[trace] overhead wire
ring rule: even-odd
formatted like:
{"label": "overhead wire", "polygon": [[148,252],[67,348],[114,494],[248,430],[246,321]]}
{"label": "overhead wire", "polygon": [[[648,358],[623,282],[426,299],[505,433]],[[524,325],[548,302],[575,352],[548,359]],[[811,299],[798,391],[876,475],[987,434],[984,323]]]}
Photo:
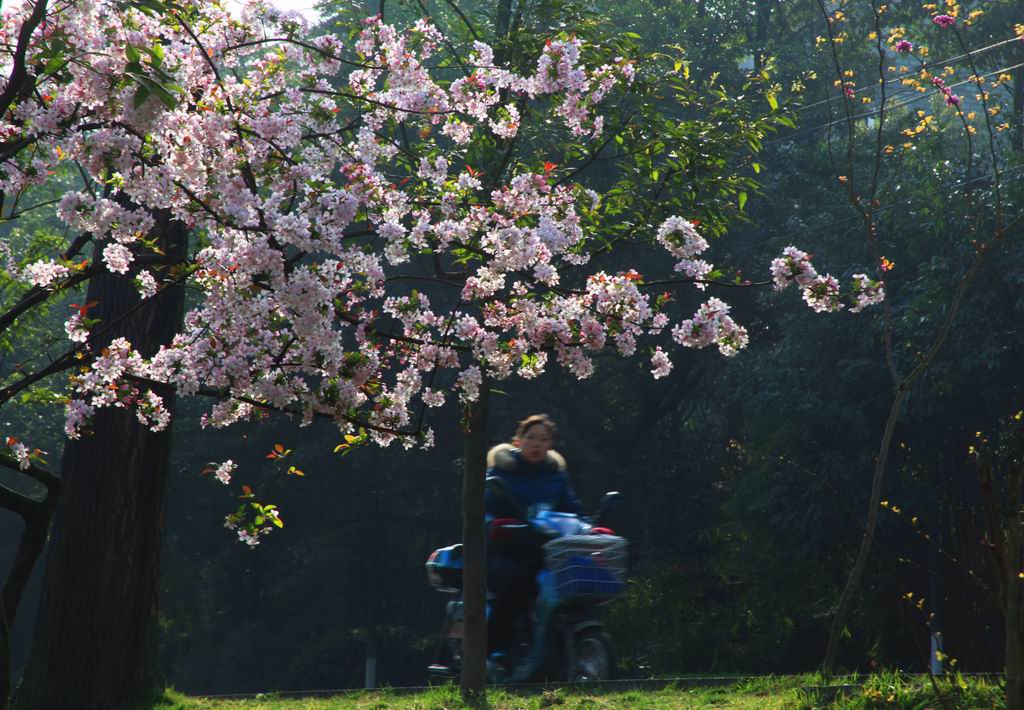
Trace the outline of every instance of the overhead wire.
{"label": "overhead wire", "polygon": [[[943,60],[924,63],[914,71],[926,70],[938,66],[950,65],[971,57],[976,57],[984,53],[1013,42],[1021,41],[1016,35],[990,45]],[[794,111],[799,113],[828,103],[834,99],[824,99],[802,106]],[[876,85],[868,85],[855,90],[854,95],[865,91],[874,90]],[[890,84],[899,81],[903,78],[898,76],[885,80],[884,84]]]}
{"label": "overhead wire", "polygon": [[[825,230],[830,230],[863,219],[861,215],[855,214],[848,217],[828,222],[824,224],[809,226],[806,231],[801,231],[795,236],[809,236],[813,233],[819,233]],[[997,175],[1001,177],[1015,173],[1024,169],[1024,163],[1007,169],[992,172],[955,183],[948,187],[949,192],[955,191],[956,189],[972,183],[989,179]],[[743,247],[730,246],[732,253],[748,254],[763,246],[763,242],[751,242]],[[912,200],[901,200],[877,207],[874,211],[877,214],[895,208],[912,204]]]}
{"label": "overhead wire", "polygon": [[[813,127],[803,128],[783,136],[764,141],[763,145],[767,145],[796,138],[831,126],[845,123],[851,121],[880,115],[884,111],[893,111],[932,96],[929,92],[922,92],[911,99],[891,105],[881,107],[871,111],[853,115],[848,118],[842,117]],[[1008,66],[974,77],[962,80],[946,87],[952,89],[971,83],[976,83],[976,79],[983,79],[1019,68],[1024,67],[1024,62]],[[895,93],[888,98],[894,98],[910,91],[910,90]]]}

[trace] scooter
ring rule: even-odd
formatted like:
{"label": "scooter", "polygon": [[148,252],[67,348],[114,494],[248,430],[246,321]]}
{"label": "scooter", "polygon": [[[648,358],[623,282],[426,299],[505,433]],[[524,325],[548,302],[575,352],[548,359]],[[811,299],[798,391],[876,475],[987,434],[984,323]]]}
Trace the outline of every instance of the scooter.
{"label": "scooter", "polygon": [[[608,680],[614,675],[615,657],[611,638],[595,615],[595,607],[612,601],[625,591],[628,541],[600,527],[600,520],[621,500],[618,492],[609,492],[604,496],[596,513],[589,522],[574,514],[542,509],[519,511],[520,517],[529,528],[526,534],[542,536],[545,564],[536,577],[538,593],[530,618],[518,618],[513,652],[492,654],[487,660],[488,680],[493,683],[512,683],[549,679],[577,682]],[[426,562],[428,581],[434,589],[453,597],[446,605],[446,613],[437,652],[438,661],[427,668],[433,679],[455,679],[460,671],[464,620],[462,594],[462,545],[458,544],[433,551]],[[487,490],[519,509],[499,477],[488,477]],[[487,617],[491,614],[492,597],[488,594]]]}

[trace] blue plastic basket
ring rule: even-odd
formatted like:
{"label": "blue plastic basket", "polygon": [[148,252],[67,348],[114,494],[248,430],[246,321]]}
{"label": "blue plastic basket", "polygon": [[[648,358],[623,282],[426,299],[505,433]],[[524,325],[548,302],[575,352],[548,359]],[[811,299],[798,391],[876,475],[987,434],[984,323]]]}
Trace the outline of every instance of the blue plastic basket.
{"label": "blue plastic basket", "polygon": [[609,601],[622,593],[625,588],[626,553],[627,543],[623,538],[607,535],[565,536],[545,544],[547,564],[553,575],[555,591],[563,602],[576,601],[594,603]]}

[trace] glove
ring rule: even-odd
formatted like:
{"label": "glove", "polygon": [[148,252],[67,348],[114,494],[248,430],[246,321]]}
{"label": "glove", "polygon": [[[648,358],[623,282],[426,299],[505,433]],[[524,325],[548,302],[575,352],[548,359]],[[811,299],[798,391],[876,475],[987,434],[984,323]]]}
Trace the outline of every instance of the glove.
{"label": "glove", "polygon": [[614,532],[611,528],[599,526],[591,528],[590,534],[595,535],[614,535]]}
{"label": "glove", "polygon": [[530,525],[522,520],[511,518],[495,518],[488,526],[488,538],[494,541],[505,540],[516,536],[530,529]]}

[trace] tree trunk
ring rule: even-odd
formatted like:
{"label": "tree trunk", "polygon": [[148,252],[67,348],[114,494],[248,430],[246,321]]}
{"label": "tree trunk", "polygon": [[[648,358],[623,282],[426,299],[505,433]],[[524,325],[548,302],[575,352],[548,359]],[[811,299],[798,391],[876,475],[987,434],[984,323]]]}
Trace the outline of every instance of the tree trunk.
{"label": "tree trunk", "polygon": [[1,490],[5,505],[21,515],[24,525],[20,541],[0,595],[0,710],[9,710],[12,686],[11,667],[11,632],[22,597],[36,563],[45,548],[48,531],[57,503],[61,483],[57,477],[40,470],[34,477],[43,482],[46,488],[45,496],[38,500],[8,489]]}
{"label": "tree trunk", "polygon": [[480,387],[480,393],[477,401],[469,405],[464,442],[463,498],[463,566],[464,632],[460,689],[464,700],[474,703],[483,700],[486,679],[487,634],[486,611],[486,590],[487,584],[485,518],[485,480],[487,445],[487,419],[490,382],[485,375]]}
{"label": "tree trunk", "polygon": [[[1014,70],[1013,89],[1012,119],[1011,144],[1013,150],[1019,153],[1024,151],[1024,67],[1018,67]],[[1012,63],[1019,64],[1024,60],[1024,47],[1017,41],[1014,54],[1016,60]],[[1024,2],[1018,2],[1020,9],[1024,9]]]}
{"label": "tree trunk", "polygon": [[[114,710],[150,700],[163,689],[157,665],[158,577],[163,505],[170,450],[170,430],[154,433],[138,422],[133,412],[109,408],[98,411],[91,434],[67,443],[61,465],[62,485],[29,662],[16,702],[18,710]],[[168,344],[179,327],[184,305],[184,288],[169,287],[143,305],[131,279],[104,271],[90,281],[87,301],[99,301],[92,313],[102,321],[98,328],[110,327],[103,340],[125,337],[144,355],[153,355],[161,344]],[[156,234],[171,264],[186,257],[187,233],[183,226],[157,214]],[[171,408],[172,391],[157,391]],[[96,258],[104,244],[96,246]]]}
{"label": "tree trunk", "polygon": [[891,405],[875,464],[867,518],[861,543],[854,565],[839,600],[831,628],[823,664],[823,674],[827,680],[834,673],[840,638],[844,629],[872,547],[877,524],[884,475],[893,435],[900,411],[910,390],[902,384],[897,390]]}
{"label": "tree trunk", "polygon": [[1022,633],[1022,622],[1024,617],[1021,580],[1018,576],[1024,562],[1024,522],[1020,511],[1022,487],[1024,475],[1019,466],[1010,466],[1008,496],[1005,548],[1004,582],[1002,586],[1004,613],[1006,681],[1006,710],[1024,710],[1024,637]]}

